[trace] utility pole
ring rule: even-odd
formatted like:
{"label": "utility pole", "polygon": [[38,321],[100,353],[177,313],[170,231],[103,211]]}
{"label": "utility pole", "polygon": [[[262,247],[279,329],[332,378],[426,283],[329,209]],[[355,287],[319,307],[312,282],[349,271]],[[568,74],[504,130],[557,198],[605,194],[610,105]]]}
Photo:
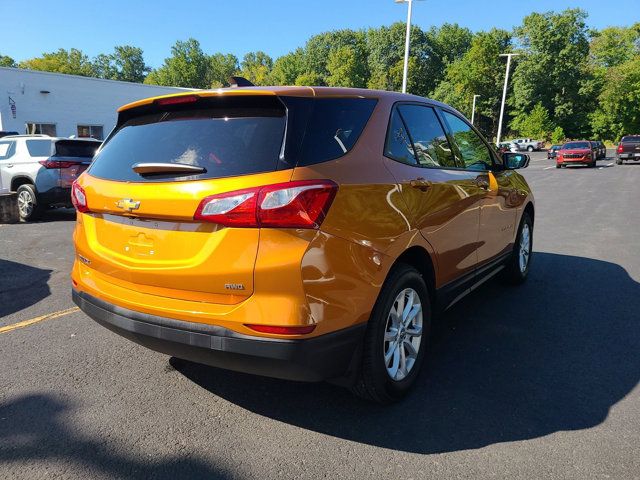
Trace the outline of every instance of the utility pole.
{"label": "utility pole", "polygon": [[407,88],[408,68],[409,59],[410,39],[411,23],[412,9],[412,5],[414,0],[395,0],[395,3],[408,3],[408,10],[406,26],[405,45],[405,50],[403,72],[402,93],[406,93]]}
{"label": "utility pole", "polygon": [[480,97],[482,95],[474,94],[473,99],[472,109],[471,124],[474,125],[475,112],[476,104],[476,98]]}
{"label": "utility pole", "polygon": [[509,74],[510,68],[511,58],[520,54],[516,53],[511,53],[507,54],[501,54],[498,56],[502,57],[506,56],[507,58],[506,70],[504,86],[503,91],[502,100],[500,112],[498,130],[497,135],[496,144],[500,144],[502,130],[502,126],[506,96],[508,85]]}

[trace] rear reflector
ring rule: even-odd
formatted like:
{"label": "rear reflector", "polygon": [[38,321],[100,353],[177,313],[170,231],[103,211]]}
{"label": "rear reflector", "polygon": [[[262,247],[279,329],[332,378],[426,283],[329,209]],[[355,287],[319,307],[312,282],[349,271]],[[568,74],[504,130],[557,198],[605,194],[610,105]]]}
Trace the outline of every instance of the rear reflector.
{"label": "rear reflector", "polygon": [[334,182],[327,180],[312,180],[310,181],[297,181],[251,188],[206,197],[199,205],[193,219],[233,227],[298,228],[317,229],[323,221],[339,187]]}
{"label": "rear reflector", "polygon": [[186,95],[184,96],[178,96],[174,97],[162,98],[155,100],[156,105],[168,105],[183,104],[196,102],[200,98],[195,95]]}
{"label": "rear reflector", "polygon": [[290,327],[286,326],[272,326],[264,325],[246,324],[247,327],[253,330],[261,333],[265,333],[283,335],[300,335],[312,333],[315,328],[315,325],[303,326],[296,326]]}
{"label": "rear reflector", "polygon": [[85,213],[89,211],[87,201],[86,194],[83,188],[77,184],[77,180],[73,182],[71,192],[71,197],[72,203],[78,212]]}

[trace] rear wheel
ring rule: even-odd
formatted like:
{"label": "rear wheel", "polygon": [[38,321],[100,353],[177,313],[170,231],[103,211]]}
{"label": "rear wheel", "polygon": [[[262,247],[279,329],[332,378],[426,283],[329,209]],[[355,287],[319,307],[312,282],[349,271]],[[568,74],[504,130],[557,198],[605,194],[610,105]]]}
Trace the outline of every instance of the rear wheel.
{"label": "rear wheel", "polygon": [[621,165],[623,164],[623,160],[619,158],[617,160],[616,158],[616,163],[617,165]]}
{"label": "rear wheel", "polygon": [[561,164],[556,164],[556,168],[559,168],[557,169],[561,168]]}
{"label": "rear wheel", "polygon": [[526,211],[522,217],[517,237],[514,246],[513,251],[505,267],[503,277],[507,282],[515,285],[523,283],[526,279],[529,271],[532,251],[533,224],[531,218]]}
{"label": "rear wheel", "polygon": [[528,152],[533,152],[534,150],[535,149],[531,146],[528,146],[527,149]]}
{"label": "rear wheel", "polygon": [[19,186],[17,190],[18,209],[19,215],[21,220],[27,222],[37,219],[41,212],[41,207],[38,203],[37,197],[34,186],[29,184]]}
{"label": "rear wheel", "polygon": [[353,393],[366,400],[384,404],[389,404],[402,398],[414,384],[422,365],[429,338],[432,314],[429,295],[425,282],[417,270],[407,265],[401,264],[393,268],[381,291],[371,315],[365,336],[361,364],[357,379],[352,389]]}

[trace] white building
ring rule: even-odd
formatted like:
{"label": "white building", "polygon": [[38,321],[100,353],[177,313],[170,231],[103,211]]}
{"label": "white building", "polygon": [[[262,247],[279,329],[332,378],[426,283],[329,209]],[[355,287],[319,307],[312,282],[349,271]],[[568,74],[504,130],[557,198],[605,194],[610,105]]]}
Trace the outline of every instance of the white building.
{"label": "white building", "polygon": [[181,88],[156,86],[70,75],[22,69],[0,67],[0,131],[12,131],[20,134],[31,133],[40,133],[55,136],[67,137],[71,136],[104,139],[115,125],[117,118],[117,107],[144,98],[186,90]]}

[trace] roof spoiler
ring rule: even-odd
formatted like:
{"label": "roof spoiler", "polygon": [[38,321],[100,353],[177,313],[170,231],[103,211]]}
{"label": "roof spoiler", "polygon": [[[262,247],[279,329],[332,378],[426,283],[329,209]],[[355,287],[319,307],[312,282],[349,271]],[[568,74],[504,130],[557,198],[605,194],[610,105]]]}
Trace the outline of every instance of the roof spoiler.
{"label": "roof spoiler", "polygon": [[251,87],[256,86],[251,82],[244,77],[236,76],[232,76],[228,79],[231,88],[244,87]]}

